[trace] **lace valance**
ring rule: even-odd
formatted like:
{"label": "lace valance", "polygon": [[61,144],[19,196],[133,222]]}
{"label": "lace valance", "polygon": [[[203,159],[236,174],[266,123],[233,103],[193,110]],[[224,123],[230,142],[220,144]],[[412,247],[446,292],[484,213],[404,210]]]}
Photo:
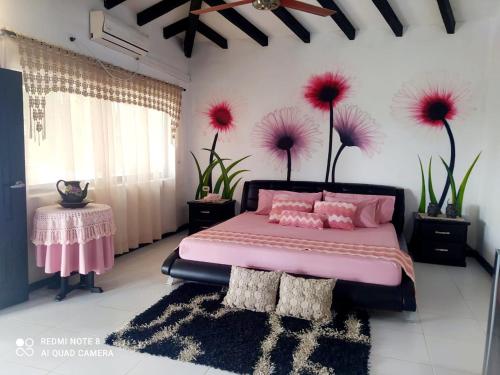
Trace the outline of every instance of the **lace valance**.
{"label": "lace valance", "polygon": [[30,138],[45,139],[46,135],[45,116],[46,95],[52,92],[67,92],[122,103],[126,103],[146,107],[167,113],[172,118],[172,134],[174,138],[180,117],[182,88],[171,84],[142,75],[133,73],[110,64],[104,64],[95,59],[82,55],[23,36],[17,36],[16,40],[18,45],[25,90],[29,96],[30,118]]}

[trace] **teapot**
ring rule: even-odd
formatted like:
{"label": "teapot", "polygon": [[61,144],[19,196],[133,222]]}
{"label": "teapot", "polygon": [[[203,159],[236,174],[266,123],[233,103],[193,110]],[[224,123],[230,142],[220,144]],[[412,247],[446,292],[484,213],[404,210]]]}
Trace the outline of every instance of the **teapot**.
{"label": "teapot", "polygon": [[[80,185],[80,181],[70,181],[60,180],[56,183],[56,187],[61,197],[64,202],[75,203],[81,203],[86,197],[89,184],[88,182],[83,190]],[[59,185],[61,182],[65,184],[64,191],[60,191]]]}

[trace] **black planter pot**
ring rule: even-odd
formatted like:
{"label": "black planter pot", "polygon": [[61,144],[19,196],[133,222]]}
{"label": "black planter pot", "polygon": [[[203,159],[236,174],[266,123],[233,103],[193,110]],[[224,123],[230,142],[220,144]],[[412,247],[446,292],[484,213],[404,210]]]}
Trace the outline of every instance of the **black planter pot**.
{"label": "black planter pot", "polygon": [[456,218],[458,215],[457,210],[455,205],[451,203],[449,203],[446,208],[446,216],[449,218]]}
{"label": "black planter pot", "polygon": [[427,210],[427,212],[428,216],[432,217],[436,217],[437,216],[441,213],[439,204],[435,203],[429,203]]}

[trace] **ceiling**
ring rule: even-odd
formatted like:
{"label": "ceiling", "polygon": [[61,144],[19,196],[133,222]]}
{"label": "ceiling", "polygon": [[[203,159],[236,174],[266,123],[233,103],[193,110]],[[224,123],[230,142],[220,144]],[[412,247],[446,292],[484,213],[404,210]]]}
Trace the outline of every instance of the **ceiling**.
{"label": "ceiling", "polygon": [[[405,29],[420,26],[439,26],[443,28],[443,33],[447,33],[438,6],[438,0],[389,0],[389,3]],[[384,31],[394,36],[391,30],[372,0],[335,0],[335,2],[355,28],[357,32]],[[458,31],[462,22],[470,22],[488,17],[494,14],[498,14],[500,4],[499,0],[449,0],[457,26]],[[296,37],[294,33],[277,17],[271,11],[258,11],[249,4],[235,8],[239,13],[269,37],[270,42],[274,36],[288,35],[292,37]],[[320,17],[293,10],[288,10],[311,34],[311,42],[314,42],[314,33],[337,32],[344,35],[335,22],[329,17]],[[200,20],[226,38],[229,42],[244,39],[251,38],[217,12],[200,15]],[[178,7],[141,27],[148,33],[162,33],[164,27],[188,16],[189,12],[189,1],[187,3]],[[134,13],[138,13],[160,1],[161,0],[126,0],[116,7],[126,7]],[[208,41],[206,38],[197,33],[195,43]],[[317,0],[301,0],[310,4],[319,5]],[[183,39],[185,33],[181,33],[176,36]],[[204,3],[203,8],[208,6]]]}

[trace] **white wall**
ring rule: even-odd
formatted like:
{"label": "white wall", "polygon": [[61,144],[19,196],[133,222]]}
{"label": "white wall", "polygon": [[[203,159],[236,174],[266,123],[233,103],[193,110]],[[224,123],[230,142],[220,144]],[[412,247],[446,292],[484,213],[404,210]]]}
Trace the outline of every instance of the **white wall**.
{"label": "white wall", "polygon": [[[130,70],[135,71],[139,68],[139,73],[189,88],[190,81],[188,69],[188,62],[182,51],[174,40],[165,40],[159,30],[150,30],[147,25],[141,29],[151,37],[151,53],[143,63],[138,63],[132,58],[99,45],[89,40],[89,10],[95,10],[104,9],[102,0],[0,0],[0,28],[6,28],[29,37],[35,38],[82,54],[89,55]],[[176,212],[170,213],[177,216],[179,224],[187,222],[187,215],[185,202],[188,198],[186,194],[186,180],[182,174],[187,154],[185,126],[181,126],[178,135],[177,171],[179,176],[177,189],[178,195],[178,207]],[[46,276],[43,271],[35,266],[34,248],[29,249],[29,281],[33,282]],[[125,7],[118,7],[112,10],[113,14],[131,25],[135,24],[136,16]],[[41,197],[39,205],[53,203],[51,197]],[[189,90],[182,95],[185,102],[189,102]],[[77,38],[76,44],[69,41],[69,35]],[[27,212],[31,216],[34,212]]]}
{"label": "white wall", "polygon": [[[453,76],[471,83],[471,97],[467,114],[452,122],[457,145],[457,174],[460,178],[477,153],[483,149],[485,154],[471,177],[466,195],[465,213],[473,221],[469,243],[482,250],[482,229],[478,243],[477,220],[487,222],[485,254],[491,254],[494,239],[491,217],[500,215],[500,207],[487,207],[489,199],[479,196],[492,189],[489,177],[499,153],[494,148],[495,140],[490,137],[493,128],[498,133],[496,122],[500,114],[498,103],[499,93],[490,75],[500,60],[498,52],[493,56],[494,42],[498,43],[499,39],[492,40],[499,17],[496,15],[458,25],[456,35],[447,35],[442,26],[424,26],[408,28],[403,38],[396,38],[385,30],[359,31],[355,41],[349,41],[341,33],[313,34],[311,44],[304,44],[293,37],[273,37],[269,47],[263,48],[248,41],[233,42],[226,52],[207,44],[197,44],[191,65],[192,82],[191,91],[190,148],[203,156],[201,148],[210,146],[213,135],[205,131],[207,122],[203,112],[214,99],[227,99],[235,104],[237,127],[229,141],[218,145],[218,151],[225,157],[236,158],[250,153],[254,156],[244,165],[252,170],[245,178],[285,179],[285,168],[276,169],[269,166],[267,154],[254,146],[251,136],[253,128],[265,114],[280,107],[294,105],[313,117],[320,126],[323,142],[310,161],[303,163],[300,171],[293,171],[292,179],[321,181],[324,177],[328,127],[328,117],[309,107],[302,97],[303,87],[311,75],[340,68],[353,77],[353,93],[346,103],[358,105],[373,116],[386,136],[381,153],[370,159],[356,149],[349,149],[344,152],[337,171],[338,182],[361,182],[394,185],[407,189],[407,214],[416,210],[420,192],[420,179],[417,161],[417,153],[425,158],[434,155],[434,178],[437,192],[441,191],[446,174],[437,158],[440,154],[447,158],[449,154],[449,142],[444,130],[435,130],[397,120],[391,113],[392,99],[403,83],[429,72],[450,72]],[[197,182],[197,176],[191,173],[191,192]],[[242,196],[239,189],[235,197]],[[486,146],[485,137],[490,145]]]}

